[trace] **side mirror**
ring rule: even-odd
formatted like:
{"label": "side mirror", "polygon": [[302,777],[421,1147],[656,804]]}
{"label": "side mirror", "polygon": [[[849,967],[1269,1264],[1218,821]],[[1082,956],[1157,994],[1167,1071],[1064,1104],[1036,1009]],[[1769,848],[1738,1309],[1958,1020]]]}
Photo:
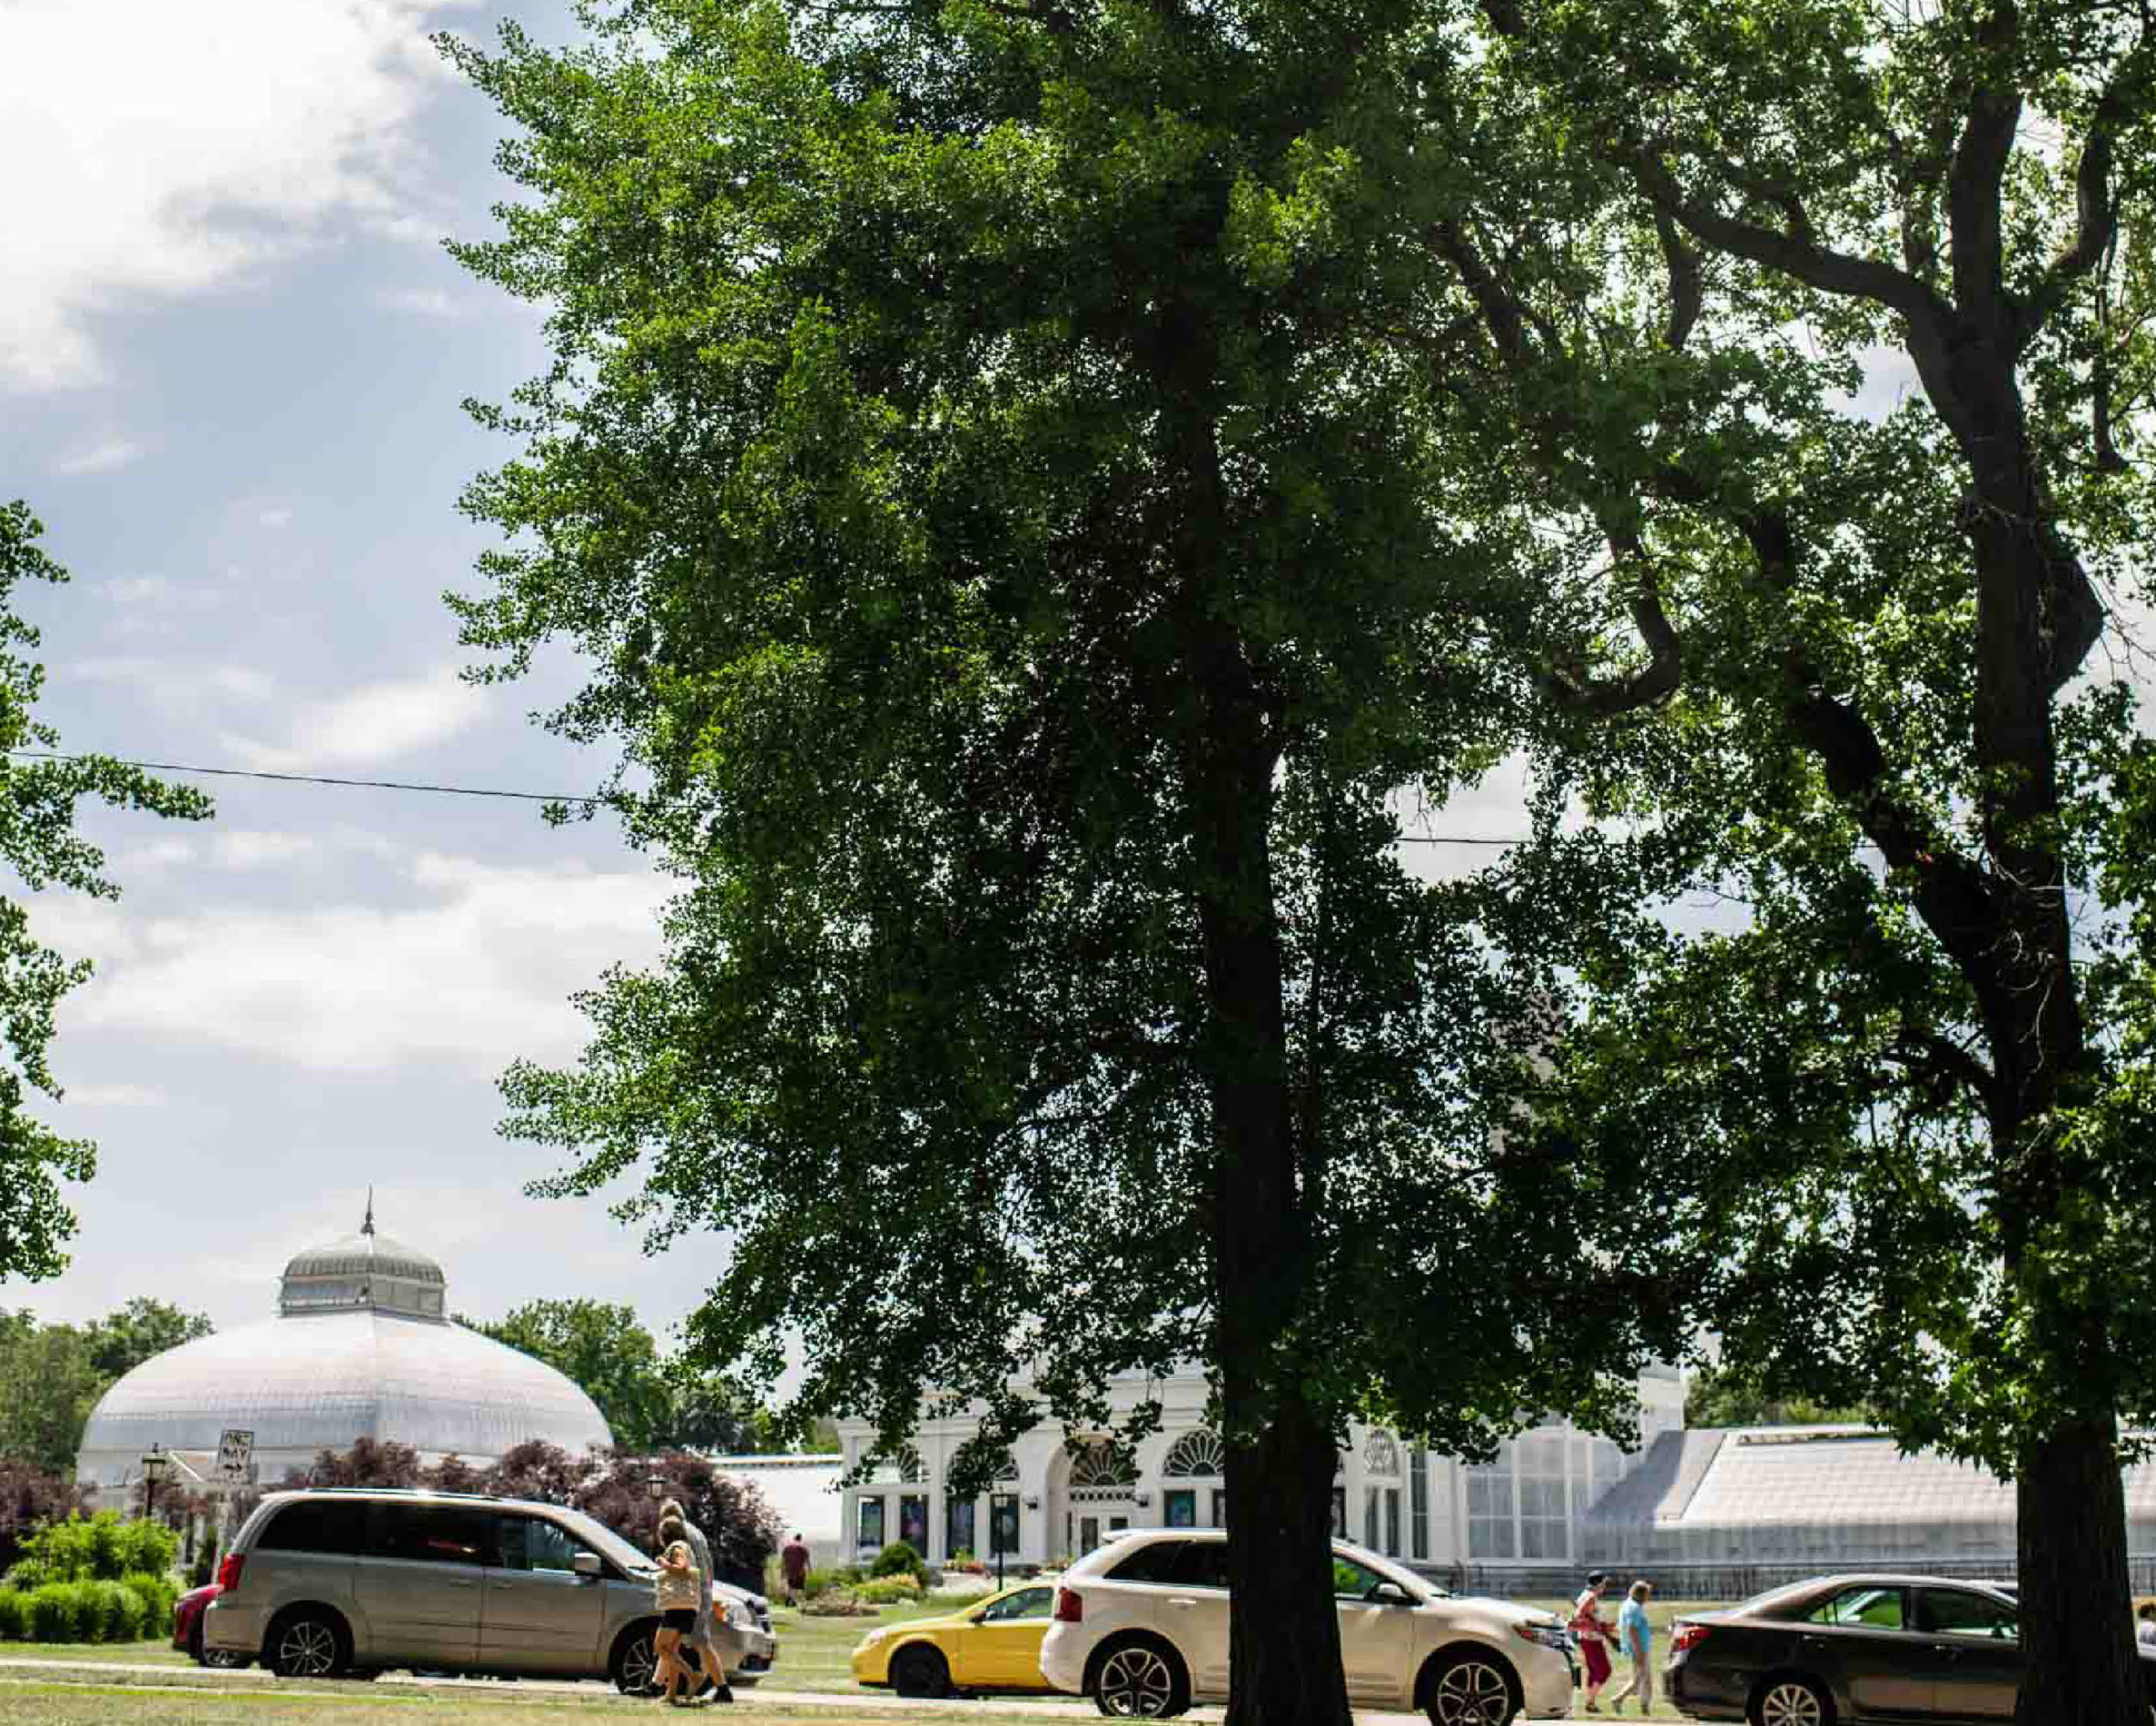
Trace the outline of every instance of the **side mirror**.
{"label": "side mirror", "polygon": [[574,1572],[581,1578],[598,1578],[603,1573],[603,1562],[598,1554],[585,1550],[574,1553],[572,1566]]}
{"label": "side mirror", "polygon": [[1391,1581],[1381,1581],[1374,1586],[1366,1598],[1371,1603],[1384,1606],[1412,1606],[1415,1603],[1413,1598],[1401,1587]]}

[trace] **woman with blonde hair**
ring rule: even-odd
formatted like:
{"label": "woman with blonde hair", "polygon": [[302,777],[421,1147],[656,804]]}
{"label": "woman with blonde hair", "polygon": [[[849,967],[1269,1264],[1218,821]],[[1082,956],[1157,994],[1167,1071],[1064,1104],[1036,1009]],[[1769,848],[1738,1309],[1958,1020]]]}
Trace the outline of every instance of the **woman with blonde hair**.
{"label": "woman with blonde hair", "polygon": [[685,1705],[687,1699],[677,1694],[679,1684],[691,1675],[680,1654],[681,1641],[695,1629],[699,1579],[691,1548],[682,1536],[682,1524],[670,1518],[661,1522],[658,1532],[662,1548],[659,1555],[654,1603],[661,1621],[654,1638],[657,1663],[654,1676],[670,1705]]}

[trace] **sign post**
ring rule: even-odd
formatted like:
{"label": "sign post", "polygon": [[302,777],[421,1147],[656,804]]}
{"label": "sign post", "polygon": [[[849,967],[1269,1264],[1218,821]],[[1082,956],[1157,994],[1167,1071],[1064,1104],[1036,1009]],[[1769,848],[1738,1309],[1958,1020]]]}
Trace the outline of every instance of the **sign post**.
{"label": "sign post", "polygon": [[252,1451],[254,1434],[251,1429],[225,1429],[221,1435],[218,1456],[218,1475],[224,1487],[221,1547],[228,1548],[233,1531],[232,1511],[237,1491],[248,1484],[253,1477]]}

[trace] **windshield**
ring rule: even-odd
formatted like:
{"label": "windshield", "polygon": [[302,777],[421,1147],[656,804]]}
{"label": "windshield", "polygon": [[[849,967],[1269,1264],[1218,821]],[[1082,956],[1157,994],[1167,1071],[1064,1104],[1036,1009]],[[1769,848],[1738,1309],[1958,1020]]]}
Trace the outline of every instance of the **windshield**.
{"label": "windshield", "polygon": [[548,1506],[549,1513],[618,1566],[632,1573],[650,1573],[656,1569],[654,1560],[611,1529],[585,1513],[559,1506]]}

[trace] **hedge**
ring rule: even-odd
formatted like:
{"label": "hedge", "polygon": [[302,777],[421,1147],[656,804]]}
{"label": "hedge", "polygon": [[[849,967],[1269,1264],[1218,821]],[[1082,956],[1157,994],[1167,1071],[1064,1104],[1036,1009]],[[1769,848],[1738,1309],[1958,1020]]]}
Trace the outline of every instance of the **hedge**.
{"label": "hedge", "polygon": [[121,1580],[98,1579],[47,1584],[29,1590],[0,1587],[0,1640],[59,1643],[131,1642],[157,1635],[169,1622],[176,1592],[170,1582],[159,1575],[134,1574]]}

